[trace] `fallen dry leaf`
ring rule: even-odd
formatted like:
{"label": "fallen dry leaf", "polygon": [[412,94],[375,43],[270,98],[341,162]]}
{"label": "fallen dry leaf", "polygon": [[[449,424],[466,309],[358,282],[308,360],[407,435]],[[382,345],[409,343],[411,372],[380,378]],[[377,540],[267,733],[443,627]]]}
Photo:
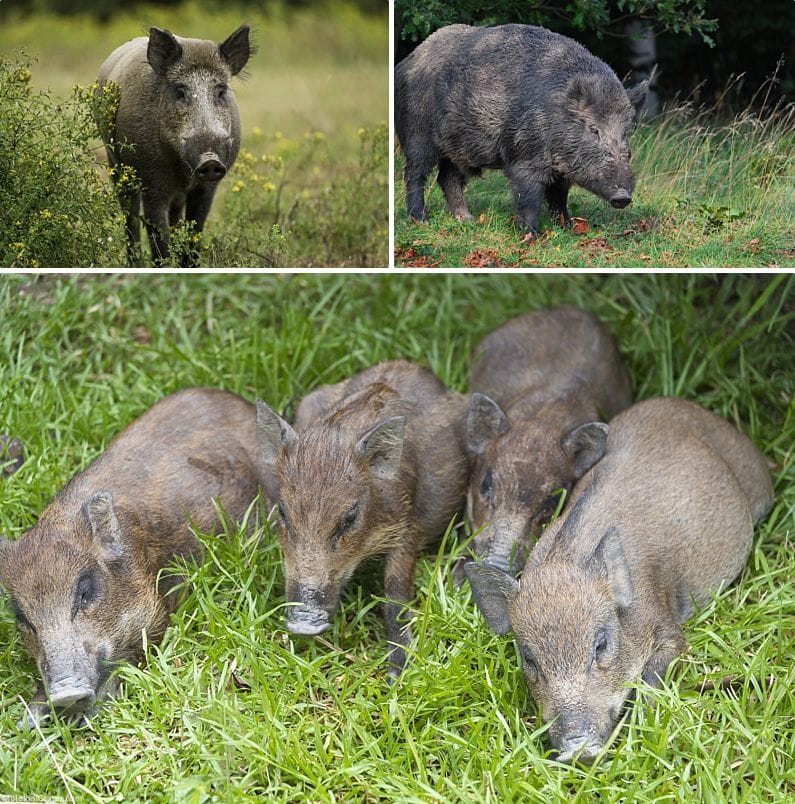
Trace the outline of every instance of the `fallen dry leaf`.
{"label": "fallen dry leaf", "polygon": [[477,223],[481,225],[485,223],[487,219],[487,217],[486,213],[482,213],[478,216],[477,221]]}
{"label": "fallen dry leaf", "polygon": [[584,234],[591,230],[587,220],[583,218],[577,217],[572,217],[572,230],[574,234]]}
{"label": "fallen dry leaf", "polygon": [[498,257],[496,249],[490,248],[485,248],[473,251],[468,254],[463,261],[465,266],[479,268],[502,267],[510,267],[508,263]]}

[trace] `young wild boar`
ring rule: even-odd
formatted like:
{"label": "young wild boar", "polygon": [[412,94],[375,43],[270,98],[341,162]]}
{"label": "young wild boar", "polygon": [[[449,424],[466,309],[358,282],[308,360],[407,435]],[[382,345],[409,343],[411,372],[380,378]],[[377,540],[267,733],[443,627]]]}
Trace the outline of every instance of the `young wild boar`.
{"label": "young wild boar", "polygon": [[200,548],[188,525],[207,532],[219,523],[214,501],[218,498],[230,517],[240,519],[256,495],[265,471],[256,444],[254,406],[226,391],[193,387],[166,397],[126,428],[91,465],[74,477],[46,508],[36,525],[17,541],[0,540],[0,580],[10,598],[27,649],[36,661],[44,684],[30,706],[30,724],[48,716],[51,706],[65,716],[90,714],[96,701],[112,693],[109,677],[116,663],[141,659],[144,630],[148,642],[157,643],[163,635],[176,600],[168,592],[175,582],[173,576],[158,581],[158,573],[178,556],[196,556]]}
{"label": "young wild boar", "polygon": [[[539,310],[514,318],[485,337],[474,351],[469,383],[473,393],[467,419],[467,443],[474,462],[468,497],[468,514],[473,529],[482,529],[473,544],[474,553],[492,566],[516,574],[523,566],[534,539],[559,502],[558,490],[570,491],[573,485],[603,454],[608,428],[604,422],[631,404],[630,383],[619,352],[609,330],[591,313],[571,306]],[[463,562],[455,568],[456,581],[463,581]]]}
{"label": "young wild boar", "polygon": [[[195,223],[195,231],[202,231],[218,184],[236,159],[240,144],[240,117],[229,79],[243,69],[251,52],[248,26],[244,24],[219,45],[207,40],[182,38],[157,28],[151,27],[149,37],[138,37],[117,48],[105,61],[98,72],[100,87],[113,82],[119,87],[120,97],[114,124],[100,127],[126,220],[128,261],[135,265],[140,258],[140,206],[143,201],[143,214],[155,265],[168,257],[169,228],[184,218]],[[133,167],[141,186],[140,192],[131,190],[119,180],[120,165]]]}
{"label": "young wild boar", "polygon": [[727,422],[689,401],[660,397],[634,405],[612,420],[604,457],[579,481],[566,513],[545,532],[531,554],[520,581],[490,566],[472,563],[466,566],[474,597],[489,625],[498,633],[514,632],[522,655],[524,674],[545,721],[550,722],[549,735],[560,761],[591,761],[606,744],[629,692],[627,684],[640,679],[657,686],[669,665],[686,647],[681,624],[740,573],[749,555],[754,524],[769,512],[774,494],[764,458],[750,440]]}
{"label": "young wild boar", "polygon": [[390,676],[397,677],[406,663],[405,648],[411,641],[411,632],[401,622],[400,613],[411,597],[417,551],[430,539],[442,534],[453,516],[463,508],[468,472],[463,429],[466,398],[446,388],[429,370],[402,360],[379,364],[340,384],[320,389],[303,400],[296,415],[297,432],[262,401],[257,402],[259,435],[265,461],[277,475],[279,494],[280,538],[284,555],[287,602],[287,629],[296,634],[315,635],[329,628],[343,587],[356,568],[368,557],[385,555],[384,586],[387,638],[393,646],[389,656]]}
{"label": "young wild boar", "polygon": [[611,68],[572,39],[539,27],[518,24],[479,28],[453,24],[438,30],[395,67],[395,114],[397,134],[406,159],[405,176],[408,215],[415,220],[427,220],[423,191],[429,174],[438,164],[438,180],[451,214],[460,221],[472,218],[464,196],[465,181],[485,168],[503,169],[514,193],[520,224],[530,235],[538,235],[541,204],[544,199],[565,227],[572,223],[566,200],[572,183],[585,188],[619,209],[629,205],[636,180],[630,166],[628,133],[647,90],[646,82],[626,91]]}

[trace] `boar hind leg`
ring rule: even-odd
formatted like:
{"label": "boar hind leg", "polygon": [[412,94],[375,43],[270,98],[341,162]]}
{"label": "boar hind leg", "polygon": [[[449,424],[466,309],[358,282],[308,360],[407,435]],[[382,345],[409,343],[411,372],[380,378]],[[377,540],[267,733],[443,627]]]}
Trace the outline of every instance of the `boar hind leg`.
{"label": "boar hind leg", "polygon": [[509,180],[515,201],[520,224],[530,236],[535,236],[539,235],[539,220],[541,207],[544,196],[544,186],[535,178],[535,171],[524,166],[518,165],[507,165],[505,169],[505,174]]}
{"label": "boar hind leg", "polygon": [[545,197],[553,216],[559,218],[560,223],[563,228],[570,228],[572,224],[572,219],[567,204],[568,193],[571,185],[564,179],[559,177],[551,184],[546,186],[545,191]]}
{"label": "boar hind leg", "polygon": [[442,158],[439,163],[438,176],[437,180],[444,194],[448,208],[452,216],[459,221],[467,221],[473,218],[467,205],[464,194],[464,189],[466,182],[466,176],[450,159]]}
{"label": "boar hind leg", "polygon": [[388,672],[390,679],[398,678],[406,663],[406,648],[411,642],[412,634],[409,626],[401,622],[402,616],[410,599],[416,562],[416,549],[412,539],[408,544],[401,545],[386,556],[385,571],[384,594],[388,601],[384,604],[383,613],[386,625],[387,639],[392,646],[388,661],[389,667]]}
{"label": "boar hind leg", "polygon": [[420,155],[406,154],[406,165],[404,173],[406,188],[406,203],[408,216],[415,221],[427,221],[428,217],[424,201],[424,190],[429,175],[437,160],[437,155],[424,153]]}

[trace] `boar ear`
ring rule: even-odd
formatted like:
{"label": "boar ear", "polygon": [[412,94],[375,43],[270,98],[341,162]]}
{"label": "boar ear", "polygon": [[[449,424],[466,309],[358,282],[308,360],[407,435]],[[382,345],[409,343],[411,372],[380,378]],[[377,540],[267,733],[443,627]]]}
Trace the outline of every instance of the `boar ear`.
{"label": "boar ear", "polygon": [[220,55],[229,67],[232,75],[238,74],[246,64],[251,54],[251,48],[249,36],[250,32],[249,26],[244,24],[231,34],[219,47]]}
{"label": "boar ear", "polygon": [[643,108],[649,85],[649,80],[645,80],[630,88],[626,88],[627,95],[637,115]]}
{"label": "boar ear", "polygon": [[385,480],[393,479],[397,475],[400,465],[402,454],[406,420],[404,416],[396,416],[385,419],[378,423],[362,436],[356,446],[356,451],[367,459],[371,466],[373,473],[377,478]]}
{"label": "boar ear", "polygon": [[467,445],[470,452],[477,455],[482,454],[491,439],[506,432],[511,428],[506,416],[498,404],[486,395],[476,392],[471,396],[466,423],[466,429]]}
{"label": "boar ear", "polygon": [[630,570],[616,527],[609,527],[597,545],[589,564],[589,570],[607,577],[612,587],[618,608],[627,608],[633,603],[634,595]]}
{"label": "boar ear", "polygon": [[576,480],[583,476],[604,454],[609,428],[607,424],[600,422],[588,422],[573,429],[561,438],[561,446],[572,461]]}
{"label": "boar ear", "polygon": [[298,436],[294,429],[260,398],[256,400],[257,417],[257,434],[264,461],[268,466],[276,463],[280,454],[285,446],[297,440]]}
{"label": "boar ear", "polygon": [[160,76],[165,76],[167,69],[182,56],[182,47],[177,41],[174,35],[166,30],[151,26],[147,51],[147,60],[155,73]]}
{"label": "boar ear", "polygon": [[498,634],[505,634],[512,630],[508,613],[508,606],[518,592],[519,584],[511,575],[481,562],[469,562],[464,567],[476,603],[486,621],[493,631]]}
{"label": "boar ear", "polygon": [[90,525],[93,538],[100,548],[103,558],[108,562],[117,560],[123,557],[125,550],[123,535],[114,507],[113,496],[110,491],[100,491],[95,493],[85,505],[84,509]]}

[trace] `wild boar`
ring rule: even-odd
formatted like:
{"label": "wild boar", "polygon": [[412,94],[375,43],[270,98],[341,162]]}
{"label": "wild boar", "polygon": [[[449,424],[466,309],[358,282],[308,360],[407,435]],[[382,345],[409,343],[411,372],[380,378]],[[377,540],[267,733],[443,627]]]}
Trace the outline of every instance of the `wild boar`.
{"label": "wild boar", "polygon": [[445,387],[430,370],[404,361],[390,361],[371,367],[350,380],[318,390],[302,401],[297,413],[298,432],[262,401],[258,401],[258,429],[264,460],[276,476],[279,493],[280,539],[284,557],[288,630],[295,634],[316,635],[328,629],[344,586],[356,568],[368,557],[385,555],[384,586],[387,640],[393,645],[389,657],[389,676],[398,677],[406,661],[405,648],[411,641],[411,631],[401,621],[401,612],[411,597],[417,552],[427,541],[442,534],[454,516],[463,508],[469,467],[464,441],[465,397]]}
{"label": "wild boar", "polygon": [[636,180],[630,166],[629,130],[647,89],[646,81],[627,91],[611,68],[575,41],[537,26],[511,25],[478,28],[465,25],[451,25],[437,30],[395,68],[395,116],[397,135],[406,160],[405,171],[408,216],[419,221],[427,219],[423,190],[429,174],[438,164],[438,181],[451,214],[458,220],[472,219],[463,191],[467,180],[485,168],[501,168],[507,176],[515,198],[520,225],[531,235],[538,235],[541,204],[544,199],[564,226],[572,225],[567,200],[572,183],[583,187],[619,209],[630,204]]}
{"label": "wild boar", "polygon": [[74,477],[46,508],[35,525],[17,541],[0,540],[0,581],[8,594],[27,650],[36,661],[44,684],[31,703],[29,725],[48,716],[51,707],[67,717],[91,714],[96,701],[109,696],[114,688],[109,682],[115,664],[142,658],[143,631],[149,644],[161,640],[175,605],[174,576],[158,579],[159,572],[179,556],[199,556],[200,546],[189,526],[208,533],[219,524],[214,501],[218,499],[230,517],[241,518],[257,494],[265,471],[257,448],[255,406],[230,393],[215,389],[191,388],[166,396],[120,433],[93,463]]}
{"label": "wild boar", "polygon": [[532,552],[520,581],[488,565],[470,563],[466,568],[476,602],[490,626],[498,633],[514,632],[521,653],[525,678],[546,722],[550,722],[549,735],[560,761],[592,761],[606,744],[630,691],[627,684],[639,680],[658,686],[670,663],[687,647],[681,624],[742,571],[750,551],[754,525],[769,512],[773,499],[772,483],[763,457],[749,439],[724,420],[693,403],[677,398],[655,398],[636,404],[613,419],[604,456],[577,484],[569,509],[544,534]]}
{"label": "wild boar", "polygon": [[19,439],[4,434],[0,434],[0,475],[7,476],[17,471],[22,465],[24,461],[24,449],[22,443]]}
{"label": "wild boar", "polygon": [[[202,231],[219,183],[236,159],[240,145],[240,118],[230,79],[245,67],[251,52],[248,26],[244,24],[219,45],[207,40],[183,38],[152,26],[148,37],[138,37],[115,49],[100,67],[98,81],[101,88],[113,81],[119,87],[119,100],[114,122],[99,126],[126,221],[127,253],[131,266],[140,260],[140,207],[143,202],[143,215],[151,246],[152,259],[156,265],[168,258],[169,228],[184,218],[195,223],[195,231]],[[131,188],[121,178],[121,166],[133,167],[141,190]]]}
{"label": "wild boar", "polygon": [[[574,484],[603,454],[608,428],[605,422],[631,403],[630,383],[620,353],[607,327],[588,311],[569,306],[534,311],[512,319],[486,336],[474,350],[470,378],[472,396],[467,419],[467,444],[474,463],[468,495],[468,516],[473,529],[482,529],[473,544],[474,554],[492,566],[518,574],[541,527],[557,509],[560,489],[568,493]],[[463,581],[463,562],[459,562],[454,572],[457,581]]]}

